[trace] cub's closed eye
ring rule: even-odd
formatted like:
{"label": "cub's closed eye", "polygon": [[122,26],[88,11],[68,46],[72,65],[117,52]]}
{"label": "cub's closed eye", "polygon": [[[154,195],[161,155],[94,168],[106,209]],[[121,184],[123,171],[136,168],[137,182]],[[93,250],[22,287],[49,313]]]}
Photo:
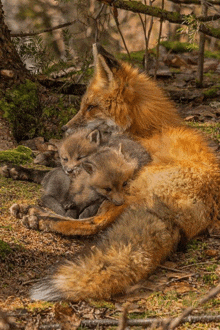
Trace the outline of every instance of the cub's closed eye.
{"label": "cub's closed eye", "polygon": [[87,110],[88,112],[92,110],[92,109],[96,107],[95,105],[88,105]]}
{"label": "cub's closed eye", "polygon": [[123,184],[123,187],[127,186],[127,182],[126,180]]}
{"label": "cub's closed eye", "polygon": [[109,187],[107,187],[105,188],[106,192],[111,192],[112,189]]}
{"label": "cub's closed eye", "polygon": [[69,161],[68,160],[68,158],[66,157],[62,157],[62,160],[65,162]]}

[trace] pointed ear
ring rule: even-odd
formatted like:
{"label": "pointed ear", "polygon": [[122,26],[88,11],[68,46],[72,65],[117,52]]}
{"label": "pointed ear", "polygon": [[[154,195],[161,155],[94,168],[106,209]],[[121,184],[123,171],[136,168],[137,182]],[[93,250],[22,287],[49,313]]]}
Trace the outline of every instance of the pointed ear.
{"label": "pointed ear", "polygon": [[87,161],[82,162],[81,164],[83,168],[87,173],[91,175],[92,174],[95,172],[96,168],[95,164],[91,162]]}
{"label": "pointed ear", "polygon": [[97,43],[93,45],[93,53],[94,57],[96,74],[101,78],[102,78],[103,82],[106,84],[110,83],[113,79],[113,69],[119,69],[120,67],[120,63],[115,59],[113,55],[109,54],[100,44]]}
{"label": "pointed ear", "polygon": [[94,130],[87,135],[87,138],[91,141],[89,142],[94,143],[98,146],[100,145],[101,141],[101,134],[99,130],[97,129]]}

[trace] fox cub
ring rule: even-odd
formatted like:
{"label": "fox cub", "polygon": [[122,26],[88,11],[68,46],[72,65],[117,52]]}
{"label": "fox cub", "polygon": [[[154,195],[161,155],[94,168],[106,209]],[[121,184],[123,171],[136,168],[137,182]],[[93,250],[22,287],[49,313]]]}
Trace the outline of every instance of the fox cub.
{"label": "fox cub", "polygon": [[128,181],[133,178],[137,165],[137,161],[134,159],[128,159],[123,154],[120,149],[118,150],[106,147],[96,153],[82,161],[77,170],[78,172],[75,177],[67,176],[61,168],[52,171],[46,175],[42,183],[45,192],[42,198],[43,204],[59,214],[75,218],[82,218],[94,216],[97,212],[100,205],[106,199],[118,206],[124,204],[124,196],[126,192]]}

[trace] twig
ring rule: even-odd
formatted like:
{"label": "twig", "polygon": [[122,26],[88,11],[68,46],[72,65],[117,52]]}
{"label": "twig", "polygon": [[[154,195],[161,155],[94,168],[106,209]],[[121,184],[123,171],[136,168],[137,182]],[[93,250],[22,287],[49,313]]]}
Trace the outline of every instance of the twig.
{"label": "twig", "polygon": [[[156,51],[156,61],[155,65],[154,78],[156,81],[156,76],[159,64],[159,49],[161,36],[162,32],[163,20],[161,17],[160,22],[160,26],[159,30],[158,39]],[[162,4],[161,7],[163,11],[164,9],[164,0],[162,0]]]}
{"label": "twig", "polygon": [[181,322],[182,324],[182,320],[190,314],[191,314],[194,309],[198,307],[198,305],[204,304],[205,303],[209,300],[216,296],[220,291],[220,285],[214,288],[215,289],[210,290],[206,296],[199,300],[195,307],[190,307],[186,309],[183,312],[180,316],[171,321],[168,327],[168,330],[172,330],[176,328]]}
{"label": "twig", "polygon": [[186,279],[190,277],[192,277],[198,274],[193,273],[191,274],[185,275],[178,278],[174,278],[169,281],[168,282],[164,284],[160,284],[157,288],[157,289],[162,286],[167,286],[171,284],[172,283],[180,281],[184,279]]}
{"label": "twig", "polygon": [[66,23],[58,25],[54,27],[38,31],[38,32],[21,33],[11,33],[11,37],[26,37],[38,35],[43,33],[50,32],[54,30],[60,29],[71,25],[77,22],[77,20],[76,20]]}
{"label": "twig", "polygon": [[[199,45],[198,60],[197,77],[197,85],[198,87],[202,87],[203,83],[203,74],[204,56],[205,38],[205,34],[201,32],[200,31]],[[205,18],[207,15],[208,8],[204,0],[201,0],[202,10],[202,14]]]}
{"label": "twig", "polygon": [[120,318],[118,324],[118,329],[116,330],[124,330],[127,326],[127,316],[129,308],[130,303],[129,305],[128,301],[124,306],[121,317]]}
{"label": "twig", "polygon": [[26,285],[27,284],[40,282],[40,279],[33,279],[28,281],[22,282],[22,285]]}
{"label": "twig", "polygon": [[[162,324],[167,321],[167,318],[148,318],[146,319],[131,319],[127,320],[127,326],[150,326],[154,323],[157,323],[158,325]],[[95,320],[84,320],[81,322],[81,326],[89,327],[104,326],[118,326],[118,320],[101,319],[97,319]],[[181,323],[186,323],[186,322],[190,323],[203,322],[219,322],[220,320],[220,315],[212,316],[214,315],[205,315],[201,316],[194,316],[186,317],[182,319]]]}
{"label": "twig", "polygon": [[120,28],[118,19],[118,15],[117,8],[113,6],[113,17],[115,21],[117,28],[122,40],[127,53],[130,61],[130,59],[131,59],[129,50],[128,49],[123,35]]}
{"label": "twig", "polygon": [[103,10],[105,5],[103,4],[102,3],[100,9],[97,14],[94,18],[93,18],[95,22],[96,27],[95,30],[95,43],[98,42],[98,32],[99,32],[97,20],[98,20]]}
{"label": "twig", "polygon": [[213,238],[220,239],[220,235],[212,235],[211,233],[210,238]]}
{"label": "twig", "polygon": [[167,270],[174,272],[181,273],[187,273],[184,271],[179,269],[175,269],[173,268],[160,265],[159,268],[166,270]]}
{"label": "twig", "polygon": [[[164,324],[169,321],[168,320],[167,318],[148,318],[144,319],[131,319],[127,320],[127,326],[142,326],[147,327],[152,325],[153,324],[157,324],[158,326],[162,324]],[[102,326],[102,327],[107,326],[117,326],[119,325],[119,321],[115,319],[95,319],[93,320],[82,320],[80,326],[83,327],[93,328],[99,326],[97,327]],[[206,315],[192,316],[186,317],[181,320],[181,324],[184,323],[196,323],[201,322],[199,323],[219,322],[220,320],[220,315],[208,315],[204,314]],[[57,323],[53,323],[55,324],[49,324],[39,325],[39,329],[42,330],[57,330],[61,329],[61,325]],[[9,313],[9,315],[13,317],[17,317],[21,315],[18,313]]]}

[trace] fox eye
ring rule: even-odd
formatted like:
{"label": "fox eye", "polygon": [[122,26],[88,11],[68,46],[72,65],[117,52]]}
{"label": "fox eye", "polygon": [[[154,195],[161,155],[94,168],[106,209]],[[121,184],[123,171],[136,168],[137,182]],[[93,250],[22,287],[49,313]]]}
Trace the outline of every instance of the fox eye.
{"label": "fox eye", "polygon": [[109,187],[107,187],[105,188],[106,192],[111,192],[112,189]]}
{"label": "fox eye", "polygon": [[124,182],[123,183],[123,187],[127,186],[127,181],[126,181]]}
{"label": "fox eye", "polygon": [[95,109],[95,105],[88,105],[87,110],[88,112],[92,110],[94,107]]}
{"label": "fox eye", "polygon": [[65,162],[69,161],[68,160],[68,158],[66,157],[62,157],[62,160]]}

